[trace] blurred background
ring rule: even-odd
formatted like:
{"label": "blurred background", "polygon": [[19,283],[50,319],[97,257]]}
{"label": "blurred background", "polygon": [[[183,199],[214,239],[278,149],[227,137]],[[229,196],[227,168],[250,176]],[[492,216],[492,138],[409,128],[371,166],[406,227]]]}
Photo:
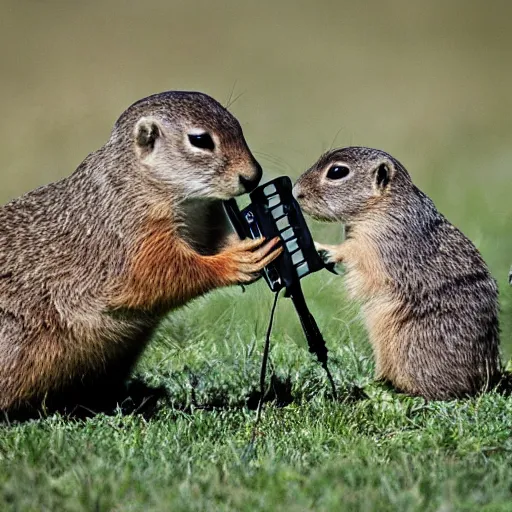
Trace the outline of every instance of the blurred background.
{"label": "blurred background", "polygon": [[[70,174],[88,153],[103,145],[118,114],[139,98],[169,89],[201,90],[225,104],[236,98],[230,109],[241,121],[248,143],[266,170],[268,178],[283,173],[297,176],[331,146],[364,145],[382,148],[398,158],[445,215],[478,245],[500,285],[502,293],[504,344],[512,349],[509,320],[512,316],[507,276],[512,257],[512,143],[512,4],[506,0],[482,2],[460,0],[423,2],[404,0],[354,2],[342,1],[163,1],[70,1],[1,0],[0,33],[0,147],[2,155],[0,199],[3,203],[31,189]],[[338,227],[313,227],[325,242],[339,237]]]}

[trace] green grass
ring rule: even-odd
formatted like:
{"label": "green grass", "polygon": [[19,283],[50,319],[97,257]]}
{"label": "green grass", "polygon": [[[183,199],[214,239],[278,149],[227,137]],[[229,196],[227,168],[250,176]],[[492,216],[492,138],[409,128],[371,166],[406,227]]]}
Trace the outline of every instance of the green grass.
{"label": "green grass", "polygon": [[282,408],[276,401],[266,404],[254,444],[250,444],[256,413],[247,407],[247,398],[257,390],[263,339],[272,297],[263,282],[252,285],[244,294],[239,288],[215,293],[169,316],[138,368],[138,376],[151,385],[164,385],[170,394],[151,413],[103,415],[84,420],[71,420],[57,415],[36,421],[0,426],[0,510],[250,510],[512,510],[512,400],[492,392],[476,399],[433,403],[400,395],[372,382],[373,360],[354,304],[339,310],[344,300],[340,279],[327,274],[313,276],[304,282],[309,301],[330,347],[331,365],[341,395],[339,403],[333,402],[322,370],[308,354],[289,300],[282,298],[279,303],[271,353],[274,374],[281,383],[289,381],[294,401]]}

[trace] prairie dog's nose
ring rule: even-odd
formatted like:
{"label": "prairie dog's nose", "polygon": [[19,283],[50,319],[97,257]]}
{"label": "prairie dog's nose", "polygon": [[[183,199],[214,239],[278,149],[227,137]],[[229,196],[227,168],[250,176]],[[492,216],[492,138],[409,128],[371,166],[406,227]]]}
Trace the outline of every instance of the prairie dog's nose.
{"label": "prairie dog's nose", "polygon": [[300,200],[300,199],[304,198],[304,195],[300,188],[299,184],[297,183],[295,183],[292,189],[292,194],[296,200]]}
{"label": "prairie dog's nose", "polygon": [[254,167],[253,172],[250,177],[239,175],[239,180],[241,184],[248,193],[255,189],[258,185],[262,177],[263,172],[261,167],[259,163],[254,162]]}

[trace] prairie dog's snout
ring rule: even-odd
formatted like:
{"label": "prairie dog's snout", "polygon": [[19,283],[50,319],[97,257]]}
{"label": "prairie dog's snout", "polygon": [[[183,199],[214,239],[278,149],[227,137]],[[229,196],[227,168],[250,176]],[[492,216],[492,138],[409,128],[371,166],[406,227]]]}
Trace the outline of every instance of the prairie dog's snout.
{"label": "prairie dog's snout", "polygon": [[263,172],[260,164],[256,160],[252,160],[252,164],[247,165],[247,169],[240,170],[239,175],[239,182],[242,189],[241,193],[245,193],[250,192],[256,188],[261,180]]}
{"label": "prairie dog's snout", "polygon": [[293,185],[292,192],[293,197],[297,200],[303,199],[304,195],[301,189],[300,183],[298,181]]}

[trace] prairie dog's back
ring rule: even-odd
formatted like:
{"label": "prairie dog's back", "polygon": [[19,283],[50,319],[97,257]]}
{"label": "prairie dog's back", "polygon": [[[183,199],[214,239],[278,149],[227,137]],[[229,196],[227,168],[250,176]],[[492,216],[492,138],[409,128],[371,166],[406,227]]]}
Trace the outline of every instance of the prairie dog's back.
{"label": "prairie dog's back", "polygon": [[345,222],[347,235],[345,242],[331,251],[330,258],[346,266],[346,282],[351,295],[362,302],[362,307],[376,359],[377,376],[390,381],[399,389],[428,398],[443,399],[472,394],[495,383],[500,371],[499,350],[498,300],[497,286],[480,254],[471,242],[438,211],[432,201],[414,185],[405,168],[391,156],[379,150],[355,147],[329,152],[299,178],[295,187],[295,195],[306,212],[320,219]]}

